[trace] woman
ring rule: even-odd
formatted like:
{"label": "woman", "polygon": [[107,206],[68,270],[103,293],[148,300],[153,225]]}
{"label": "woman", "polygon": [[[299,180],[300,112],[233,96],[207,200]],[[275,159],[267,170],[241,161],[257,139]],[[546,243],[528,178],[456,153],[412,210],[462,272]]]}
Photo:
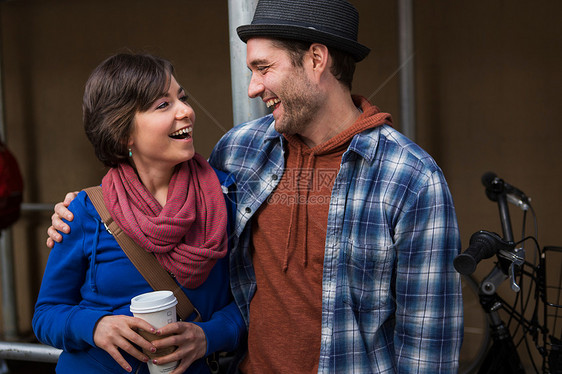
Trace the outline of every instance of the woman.
{"label": "woman", "polygon": [[[145,321],[132,317],[129,308],[131,298],[152,290],[101,222],[99,215],[84,191],[80,192],[69,207],[74,215],[70,232],[61,243],[57,243],[50,254],[33,318],[34,331],[41,342],[63,349],[56,368],[59,373],[147,372],[147,357],[139,348],[154,352],[173,346],[179,347],[174,352],[156,360],[156,364],[181,361],[172,374],[210,372],[203,357],[215,352],[234,350],[245,331],[244,322],[229,292],[227,246],[227,206],[232,200],[222,194],[229,182],[225,175],[214,171],[206,161],[194,151],[192,133],[195,116],[184,91],[174,77],[173,68],[168,61],[148,55],[118,54],[107,59],[94,70],[86,85],[83,102],[84,124],[87,136],[94,146],[97,157],[110,168],[102,181],[103,199],[114,220],[141,247],[154,254],[162,266],[173,275],[202,317],[203,322],[179,322],[170,324],[156,331]],[[138,329],[169,336],[149,342],[136,333]]]}

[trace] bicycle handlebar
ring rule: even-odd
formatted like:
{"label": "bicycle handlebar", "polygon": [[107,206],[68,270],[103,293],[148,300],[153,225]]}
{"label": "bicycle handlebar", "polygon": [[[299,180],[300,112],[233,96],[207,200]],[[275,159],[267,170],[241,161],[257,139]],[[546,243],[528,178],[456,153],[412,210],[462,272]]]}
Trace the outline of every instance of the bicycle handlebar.
{"label": "bicycle handlebar", "polygon": [[[508,205],[509,201],[524,210],[529,209],[530,199],[519,189],[509,184],[492,172],[487,172],[482,176],[481,181],[485,188],[486,196],[492,201],[497,203],[499,210],[503,233],[503,239],[498,234],[482,230],[475,233],[471,236],[468,248],[454,259],[453,263],[456,270],[460,273],[466,275],[472,274],[481,260],[486,259],[498,254],[502,250],[509,252],[513,252],[515,247]],[[503,272],[507,274],[511,261],[500,258],[501,267]]]}
{"label": "bicycle handlebar", "polygon": [[502,250],[511,251],[515,248],[515,243],[503,240],[498,234],[482,230],[473,234],[470,239],[469,246],[463,253],[458,255],[453,262],[455,269],[460,273],[464,275],[471,275],[476,269],[477,265],[481,260],[489,258],[493,256]]}
{"label": "bicycle handlebar", "polygon": [[486,194],[490,200],[497,201],[499,194],[505,194],[508,200],[519,207],[523,210],[527,210],[530,199],[525,193],[514,186],[509,184],[492,172],[486,172],[481,178],[482,183],[486,189]]}
{"label": "bicycle handlebar", "polygon": [[510,216],[508,205],[508,201],[525,211],[529,209],[530,205],[530,199],[519,189],[509,184],[492,172],[486,172],[481,179],[482,183],[485,187],[486,196],[492,201],[497,203],[498,206],[503,233],[503,238],[508,241],[514,241]]}

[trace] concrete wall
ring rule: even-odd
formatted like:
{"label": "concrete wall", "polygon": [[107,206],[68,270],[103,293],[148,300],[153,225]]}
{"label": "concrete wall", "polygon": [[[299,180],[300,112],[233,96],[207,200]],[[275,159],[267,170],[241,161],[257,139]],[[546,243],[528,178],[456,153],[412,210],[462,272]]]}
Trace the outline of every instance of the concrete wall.
{"label": "concrete wall", "polygon": [[[462,2],[439,0],[415,1],[415,50],[417,142],[434,156],[445,172],[455,201],[464,245],[474,231],[484,228],[500,232],[496,207],[486,199],[479,179],[484,172],[491,170],[531,195],[539,221],[541,244],[562,244],[557,235],[561,225],[562,162],[559,149],[562,144],[561,105],[562,30],[559,15],[562,11],[562,2],[551,0],[536,1],[504,0]],[[83,133],[81,122],[81,99],[84,83],[92,69],[107,56],[123,49],[144,50],[174,61],[180,82],[186,87],[198,116],[195,132],[197,150],[206,157],[223,132],[232,126],[228,39],[227,1],[168,0],[160,2],[142,0],[14,0],[0,4],[1,53],[3,57],[7,142],[19,159],[26,181],[25,202],[58,202],[69,191],[98,183],[104,172]],[[361,15],[360,41],[372,48],[370,56],[358,66],[354,88],[384,110],[393,113],[396,126],[400,130],[398,89],[397,6],[395,1],[354,0]],[[20,332],[29,335],[33,306],[48,253],[44,241],[50,214],[26,213],[13,229]],[[519,233],[520,213],[514,212],[514,225]]]}

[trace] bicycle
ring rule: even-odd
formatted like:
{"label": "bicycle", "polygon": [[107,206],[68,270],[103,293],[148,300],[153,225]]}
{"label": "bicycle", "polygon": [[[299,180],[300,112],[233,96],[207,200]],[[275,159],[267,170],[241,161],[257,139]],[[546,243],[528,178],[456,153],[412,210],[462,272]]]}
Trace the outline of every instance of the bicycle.
{"label": "bicycle", "polygon": [[[470,295],[471,289],[477,292],[480,306],[487,319],[487,327],[484,326],[479,350],[466,372],[477,372],[481,374],[525,373],[520,354],[526,351],[534,371],[549,374],[562,374],[562,277],[560,273],[562,266],[562,247],[552,246],[540,247],[538,241],[537,219],[529,197],[515,187],[510,185],[493,173],[489,172],[483,175],[482,182],[485,187],[486,196],[498,205],[502,231],[502,237],[496,233],[484,230],[477,231],[471,236],[468,248],[454,259],[454,267],[463,277],[463,281],[471,287],[462,290]],[[522,234],[518,242],[514,239],[508,203],[512,203],[523,211]],[[480,261],[495,256],[496,261],[492,269],[480,283],[476,282],[472,276]],[[506,280],[515,294],[513,302],[509,302],[498,294],[498,289]],[[534,221],[534,235],[525,236],[527,214],[530,210]],[[559,279],[552,285],[547,285],[547,265]],[[524,245],[530,241],[537,256],[531,261],[525,257],[529,254]]]}

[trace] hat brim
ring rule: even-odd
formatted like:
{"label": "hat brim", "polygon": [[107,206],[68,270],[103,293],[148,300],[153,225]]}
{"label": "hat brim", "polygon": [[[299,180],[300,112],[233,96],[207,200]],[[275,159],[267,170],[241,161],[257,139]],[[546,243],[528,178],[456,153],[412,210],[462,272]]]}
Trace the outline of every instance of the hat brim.
{"label": "hat brim", "polygon": [[302,41],[313,43],[318,43],[341,50],[350,54],[357,62],[363,60],[370,52],[369,48],[353,40],[312,28],[292,25],[268,24],[256,24],[250,25],[238,26],[237,31],[238,35],[242,41],[246,43],[250,38],[255,37],[277,38]]}

